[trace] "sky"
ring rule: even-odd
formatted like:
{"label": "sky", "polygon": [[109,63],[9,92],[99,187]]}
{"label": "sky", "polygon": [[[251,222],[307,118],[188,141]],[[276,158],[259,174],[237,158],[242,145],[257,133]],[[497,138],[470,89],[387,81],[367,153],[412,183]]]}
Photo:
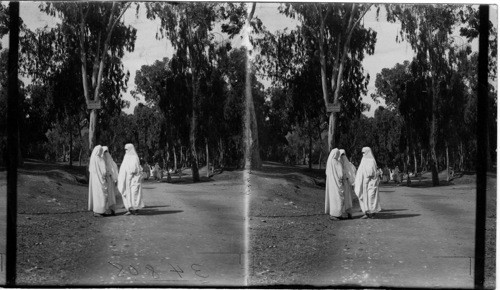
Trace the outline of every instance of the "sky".
{"label": "sky", "polygon": [[[388,23],[385,19],[385,11],[381,7],[378,21],[375,16],[375,11],[373,7],[364,17],[363,24],[377,32],[377,38],[374,55],[366,55],[363,64],[365,72],[370,75],[367,95],[363,97],[363,102],[370,104],[371,111],[363,113],[368,116],[373,116],[375,109],[384,102],[377,104],[371,99],[370,95],[375,92],[375,84],[376,75],[384,68],[391,68],[397,63],[401,63],[405,60],[412,60],[413,52],[409,44],[405,42],[396,42],[396,37],[401,24],[395,23]],[[158,20],[150,20],[145,17],[145,8],[141,7],[138,18],[135,14],[135,9],[129,9],[123,17],[125,24],[134,26],[137,30],[137,37],[134,52],[126,53],[122,61],[126,70],[130,72],[127,92],[124,93],[124,98],[132,104],[125,112],[132,113],[134,108],[138,101],[133,99],[130,92],[135,89],[134,79],[136,72],[143,65],[149,65],[165,57],[171,57],[174,51],[167,39],[156,39],[156,34],[160,25]],[[286,27],[295,28],[296,22],[278,13],[276,3],[257,3],[255,15],[261,19],[264,26],[272,32],[282,30]],[[21,17],[30,29],[46,26],[54,26],[57,20],[39,11],[37,7],[38,2],[21,2]],[[490,9],[496,21],[497,15],[497,5]],[[7,47],[7,36],[2,39],[2,46]],[[263,81],[265,86],[270,82]]]}
{"label": "sky", "polygon": [[[413,53],[410,46],[406,43],[397,43],[395,39],[398,31],[399,24],[392,24],[385,21],[385,13],[380,14],[379,21],[376,20],[374,8],[365,16],[364,25],[370,27],[377,32],[377,40],[375,48],[375,54],[371,56],[366,56],[363,64],[365,72],[370,75],[369,91],[367,95],[363,97],[363,102],[367,103],[371,105],[371,110],[364,113],[369,116],[373,116],[375,109],[382,104],[377,104],[371,99],[370,94],[374,92],[376,74],[386,67],[393,67],[396,63],[413,58]],[[166,56],[170,57],[174,51],[167,40],[156,40],[155,36],[159,23],[148,20],[141,16],[136,20],[134,11],[128,11],[131,13],[126,13],[124,20],[126,24],[130,24],[137,28],[137,34],[138,36],[134,52],[126,54],[123,61],[126,68],[130,70],[132,83],[136,72],[143,64],[151,64],[156,60],[161,59]],[[267,29],[273,32],[278,30],[282,30],[287,27],[291,28],[295,28],[298,23],[277,12],[278,3],[257,3],[255,16],[260,18]],[[136,102],[130,95],[130,91],[133,90],[133,84],[129,84],[129,89],[125,96],[127,100],[131,101],[132,106],[124,111],[131,113]],[[266,86],[270,82],[263,81]]]}

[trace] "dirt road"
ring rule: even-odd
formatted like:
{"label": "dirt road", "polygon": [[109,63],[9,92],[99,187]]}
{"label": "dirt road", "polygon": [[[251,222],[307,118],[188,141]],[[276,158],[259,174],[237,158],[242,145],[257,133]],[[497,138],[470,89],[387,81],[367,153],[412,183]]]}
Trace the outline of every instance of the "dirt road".
{"label": "dirt road", "polygon": [[473,288],[475,196],[475,184],[443,186],[435,188],[382,185],[380,191],[383,210],[376,219],[362,220],[358,204],[353,220],[333,222],[324,214],[324,188],[308,181],[309,177],[295,173],[291,169],[268,164],[262,172],[255,172],[252,176],[253,191],[251,196],[250,245],[251,260],[250,285],[286,284],[343,286],[432,287]]}
{"label": "dirt road", "polygon": [[171,184],[167,183],[147,182],[143,184],[143,191],[146,207],[136,216],[124,216],[122,208],[118,216],[102,218],[103,225],[99,234],[99,243],[95,245],[95,252],[86,264],[82,266],[80,277],[74,284],[95,285],[107,285],[111,286],[126,285],[210,286],[244,285],[244,220],[241,172],[229,172],[224,174],[224,180],[208,181],[195,184],[185,182]]}

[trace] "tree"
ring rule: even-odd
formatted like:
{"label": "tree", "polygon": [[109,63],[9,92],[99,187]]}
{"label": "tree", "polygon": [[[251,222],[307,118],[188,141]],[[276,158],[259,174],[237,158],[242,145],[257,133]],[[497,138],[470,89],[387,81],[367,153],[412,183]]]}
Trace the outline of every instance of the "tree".
{"label": "tree", "polygon": [[148,106],[158,109],[162,114],[162,118],[155,117],[161,128],[160,146],[163,150],[163,154],[173,153],[174,157],[179,147],[188,145],[189,135],[185,133],[189,131],[190,122],[189,117],[191,110],[191,98],[185,98],[190,93],[187,84],[189,77],[184,70],[178,68],[179,60],[175,55],[172,60],[165,58],[161,61],[157,60],[151,65],[143,65],[137,73],[135,78],[136,88],[131,94],[137,99],[139,95],[143,95]]}
{"label": "tree", "polygon": [[431,157],[432,180],[434,186],[439,185],[438,170],[438,160],[436,150],[438,134],[438,109],[441,84],[446,81],[445,77],[449,75],[449,71],[451,67],[450,61],[455,52],[452,42],[451,33],[457,21],[456,6],[450,5],[390,5],[388,9],[388,14],[387,19],[393,22],[397,20],[401,21],[401,37],[407,39],[414,50],[419,61],[426,63],[428,76],[427,89],[430,93],[431,99],[431,112],[429,140],[429,145]]}
{"label": "tree", "polygon": [[[57,26],[57,39],[71,40],[73,46],[77,43],[78,47],[72,47],[73,51],[79,51],[83,92],[87,105],[90,109],[89,126],[89,151],[96,145],[96,134],[98,119],[97,109],[89,104],[94,103],[100,104],[102,86],[105,76],[105,66],[110,64],[108,59],[123,57],[125,50],[133,52],[136,35],[136,28],[126,27],[120,19],[132,3],[121,2],[83,3],[62,3],[53,2],[41,4],[40,8],[49,15],[61,17],[63,23]],[[69,49],[66,45],[61,49]]]}
{"label": "tree", "polygon": [[[406,61],[402,64],[397,63],[393,68],[385,68],[377,75],[375,84],[376,88],[376,93],[370,96],[378,103],[378,97],[384,99],[388,109],[397,113],[396,119],[391,120],[398,129],[397,133],[398,139],[398,150],[404,151],[403,158],[403,164],[404,172],[409,173],[411,160],[410,156],[413,154],[414,172],[418,171],[416,159],[416,154],[423,149],[423,145],[428,143],[428,132],[424,129],[429,122],[430,117],[429,113],[430,109],[429,93],[421,89],[426,86],[426,68],[425,63],[420,62],[415,58],[412,62]],[[382,136],[378,141],[384,143]],[[395,156],[388,160],[392,161]]]}
{"label": "tree", "polygon": [[[373,54],[376,34],[373,30],[364,28],[360,21],[371,6],[362,4],[320,3],[313,4],[311,3],[281,4],[279,11],[289,17],[298,19],[301,24],[296,30],[284,31],[274,35],[268,32],[260,43],[263,56],[260,61],[265,64],[265,69],[275,81],[284,82],[292,76],[299,73],[310,58],[316,59],[319,63],[321,83],[321,99],[328,115],[328,146],[330,150],[338,145],[340,131],[338,130],[339,124],[344,123],[343,127],[347,127],[349,118],[344,118],[352,113],[353,108],[358,114],[365,108],[361,103],[360,94],[366,91],[369,77],[364,77],[361,63],[365,53]],[[330,112],[331,104],[335,106],[340,112]],[[348,112],[343,113],[347,108]]]}
{"label": "tree", "polygon": [[176,4],[148,3],[147,8],[148,19],[160,18],[161,22],[159,37],[167,37],[176,50],[175,54],[181,67],[189,77],[189,93],[191,97],[190,130],[190,145],[191,165],[194,181],[199,181],[197,143],[200,112],[200,105],[203,101],[204,94],[203,90],[204,80],[208,80],[206,73],[210,71],[210,67],[213,60],[216,45],[213,40],[215,39],[214,24],[219,21],[230,19],[230,23],[221,23],[222,31],[228,33],[231,37],[237,34],[243,26],[242,21],[244,14],[244,4],[235,5],[231,3],[227,4],[209,3],[180,3]]}
{"label": "tree", "polygon": [[191,98],[190,131],[190,142],[191,164],[192,174],[194,182],[199,181],[197,142],[197,132],[199,109],[201,68],[207,64],[207,55],[205,52],[210,46],[213,35],[209,33],[212,31],[214,22],[217,16],[215,9],[216,4],[198,3],[181,3],[173,5],[162,3],[148,3],[147,8],[147,17],[153,19],[157,17],[161,20],[160,35],[168,38],[176,50],[176,56],[183,62],[182,67],[190,77],[190,82],[189,86]]}
{"label": "tree", "polygon": [[[49,114],[45,114],[45,123],[51,124],[48,129],[58,126],[66,131],[68,135],[70,158],[70,165],[73,160],[73,147],[80,149],[79,158],[81,163],[82,148],[88,149],[90,142],[73,142],[74,138],[83,138],[82,128],[92,122],[87,121],[86,103],[88,103],[89,90],[85,90],[89,78],[93,79],[92,86],[94,96],[98,96],[101,107],[99,125],[102,128],[106,127],[111,115],[119,114],[122,108],[127,105],[126,101],[121,100],[121,92],[125,91],[129,75],[125,73],[121,59],[125,50],[132,51],[135,38],[135,29],[125,26],[117,20],[113,30],[113,38],[107,41],[103,35],[106,24],[103,19],[112,15],[117,8],[110,3],[77,4],[73,3],[42,3],[38,8],[50,15],[59,17],[63,20],[53,28],[41,28],[31,31],[23,26],[21,40],[21,58],[20,62],[23,75],[31,78],[33,84],[29,88],[29,93],[33,95],[28,100],[32,102],[39,97],[38,104],[50,104],[47,108]],[[27,113],[33,118],[42,115],[37,113],[38,108],[30,104]],[[85,11],[84,38],[80,34],[82,26],[79,16],[81,11]],[[29,145],[47,142],[44,131],[40,133],[45,137],[37,139],[37,143],[31,141]],[[92,130],[87,133],[94,141],[99,138],[99,131],[90,134]],[[107,47],[100,46],[103,42],[108,42]],[[88,67],[93,67],[92,71],[85,70]],[[44,91],[47,93],[41,94],[36,92]],[[74,51],[82,53],[75,55]],[[82,75],[82,69],[87,73]],[[84,42],[82,51],[82,38]],[[89,126],[95,128],[96,124]]]}
{"label": "tree", "polygon": [[245,47],[246,53],[245,87],[245,144],[245,168],[250,169],[256,169],[260,168],[262,164],[260,154],[258,132],[258,127],[252,91],[252,80],[253,66],[252,59],[253,47],[250,36],[252,29],[251,22],[254,16],[256,4],[254,3],[249,8],[243,31],[243,41],[242,45]]}
{"label": "tree", "polygon": [[[301,23],[301,36],[307,40],[315,43],[318,50],[321,70],[321,80],[324,104],[328,112],[329,104],[340,106],[341,89],[345,78],[344,70],[349,59],[353,62],[363,59],[365,51],[373,55],[376,34],[373,30],[364,28],[360,22],[371,6],[364,4],[319,3],[315,4],[286,4],[280,11],[291,18],[297,16]],[[335,134],[338,122],[338,112],[329,112],[328,144],[330,150],[336,146]],[[355,42],[350,41],[355,38]]]}

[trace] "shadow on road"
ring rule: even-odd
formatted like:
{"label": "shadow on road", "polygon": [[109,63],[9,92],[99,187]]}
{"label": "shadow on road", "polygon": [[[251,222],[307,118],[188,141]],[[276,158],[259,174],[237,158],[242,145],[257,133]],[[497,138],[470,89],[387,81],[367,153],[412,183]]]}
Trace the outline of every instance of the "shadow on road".
{"label": "shadow on road", "polygon": [[387,212],[381,212],[374,215],[374,219],[391,219],[404,218],[408,218],[420,216],[420,214],[398,214]]}
{"label": "shadow on road", "polygon": [[166,207],[170,207],[170,205],[155,205],[153,206],[146,206],[144,207],[145,209],[150,208],[157,208]]}
{"label": "shadow on road", "polygon": [[174,214],[183,212],[183,210],[155,210],[141,209],[143,210],[139,210],[138,215],[152,216],[155,215]]}
{"label": "shadow on road", "polygon": [[208,182],[212,182],[215,181],[211,178],[204,177],[200,177],[200,181],[194,183],[191,177],[185,178],[180,178],[172,177],[170,182],[165,181],[167,180],[162,180],[161,183],[178,184],[192,184]]}
{"label": "shadow on road", "polygon": [[381,213],[388,212],[405,211],[408,209],[406,209],[383,209],[381,212]]}

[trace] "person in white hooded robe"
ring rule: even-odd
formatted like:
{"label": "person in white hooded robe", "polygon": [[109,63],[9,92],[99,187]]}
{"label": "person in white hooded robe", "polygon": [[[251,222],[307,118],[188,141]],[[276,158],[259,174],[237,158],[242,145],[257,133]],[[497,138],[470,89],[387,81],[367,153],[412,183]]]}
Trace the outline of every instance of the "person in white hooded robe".
{"label": "person in white hooded robe", "polygon": [[365,215],[361,218],[373,218],[375,213],[380,212],[381,208],[379,198],[379,178],[377,172],[377,164],[370,148],[365,146],[362,150],[363,156],[356,174],[355,183],[355,193],[358,197],[361,209]]}
{"label": "person in white hooded robe", "polygon": [[356,169],[354,165],[349,161],[347,157],[344,148],[339,150],[341,157],[340,159],[343,167],[343,180],[344,198],[344,202],[343,213],[346,214],[348,219],[352,219],[352,201],[354,194],[353,186],[355,182],[356,173]]}
{"label": "person in white hooded robe", "polygon": [[330,220],[338,220],[342,218],[342,214],[344,205],[343,180],[343,172],[342,165],[340,161],[340,151],[336,148],[330,152],[327,162],[326,167],[326,179],[325,202],[325,213],[330,215]]}
{"label": "person in white hooded robe", "polygon": [[106,209],[107,190],[106,175],[106,167],[104,159],[102,158],[103,150],[102,146],[98,145],[93,149],[89,162],[89,194],[88,207],[89,211],[93,211],[95,217],[101,217],[105,215]]}
{"label": "person in white hooded robe", "polygon": [[106,176],[107,190],[108,190],[107,194],[106,207],[110,212],[111,215],[115,215],[117,205],[117,201],[116,196],[120,194],[117,188],[116,184],[118,181],[118,168],[112,157],[109,152],[108,146],[103,146],[103,156],[105,161],[106,169]]}
{"label": "person in white hooded robe", "polygon": [[138,209],[144,208],[144,204],[142,196],[142,188],[141,184],[142,176],[142,170],[138,156],[133,145],[131,144],[126,144],[125,147],[126,152],[118,174],[118,189],[122,196],[124,206],[128,210],[124,215],[137,214]]}

